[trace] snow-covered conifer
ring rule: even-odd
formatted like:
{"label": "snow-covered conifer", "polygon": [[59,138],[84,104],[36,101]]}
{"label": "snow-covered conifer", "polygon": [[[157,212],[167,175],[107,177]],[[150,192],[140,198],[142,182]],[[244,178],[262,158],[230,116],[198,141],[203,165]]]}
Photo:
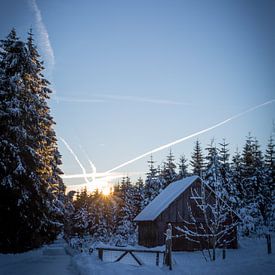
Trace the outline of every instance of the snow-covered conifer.
{"label": "snow-covered conifer", "polygon": [[173,154],[171,149],[170,148],[169,154],[166,158],[166,160],[163,164],[163,168],[161,172],[161,175],[163,180],[163,184],[162,188],[164,189],[165,188],[171,183],[176,180],[177,180],[176,165],[174,159],[175,161],[175,158]]}
{"label": "snow-covered conifer", "polygon": [[227,200],[228,196],[226,191],[223,185],[223,180],[221,172],[221,165],[220,156],[219,156],[217,147],[214,145],[214,141],[212,139],[211,143],[206,149],[208,152],[206,159],[205,178],[205,182],[214,190],[216,195],[220,198]]}
{"label": "snow-covered conifer", "polygon": [[154,165],[153,157],[151,156],[150,160],[148,162],[149,170],[146,177],[144,189],[144,203],[142,208],[143,208],[151,202],[159,193],[162,187],[161,185],[161,181],[158,175],[158,172]]}
{"label": "snow-covered conifer", "polygon": [[135,206],[133,202],[134,193],[134,189],[128,177],[122,179],[122,181],[120,185],[121,195],[121,202],[120,207],[118,211],[118,218],[117,227],[115,233],[116,245],[120,246],[129,244],[134,244],[135,240],[135,226],[133,221],[136,215],[136,213]]}
{"label": "snow-covered conifer", "polygon": [[183,155],[182,155],[179,160],[178,167],[178,174],[177,179],[181,179],[186,177],[189,176],[188,167],[187,160],[185,156]]}
{"label": "snow-covered conifer", "polygon": [[267,223],[269,223],[269,225],[270,229],[274,231],[275,229],[275,146],[273,136],[271,136],[268,142],[267,148],[265,154],[265,167],[266,179],[265,177],[266,183],[266,187],[268,202],[268,213],[269,211]]}
{"label": "snow-covered conifer", "polygon": [[61,171],[58,166],[61,162],[57,148],[55,134],[53,128],[54,123],[46,100],[49,96],[48,81],[44,79],[41,73],[43,67],[30,35],[26,44],[17,37],[13,29],[6,39],[1,41],[0,76],[0,152],[0,214],[2,226],[0,240],[6,240],[0,243],[0,250],[6,252],[15,252],[27,250],[53,240],[61,230],[64,211],[64,186],[60,177]]}
{"label": "snow-covered conifer", "polygon": [[197,140],[195,144],[195,146],[193,152],[191,156],[191,159],[190,164],[192,168],[192,173],[193,175],[197,175],[203,178],[204,176],[203,171],[204,173],[204,160],[202,151],[201,146],[199,141]]}

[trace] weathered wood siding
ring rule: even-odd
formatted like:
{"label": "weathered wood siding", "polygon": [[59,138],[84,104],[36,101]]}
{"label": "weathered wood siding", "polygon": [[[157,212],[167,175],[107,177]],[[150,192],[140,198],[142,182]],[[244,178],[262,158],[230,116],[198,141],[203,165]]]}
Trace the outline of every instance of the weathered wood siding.
{"label": "weathered wood siding", "polygon": [[138,225],[138,233],[139,245],[142,245],[146,247],[152,247],[157,245],[157,240],[158,230],[156,225],[155,222],[148,222],[144,221],[146,222],[139,222]]}

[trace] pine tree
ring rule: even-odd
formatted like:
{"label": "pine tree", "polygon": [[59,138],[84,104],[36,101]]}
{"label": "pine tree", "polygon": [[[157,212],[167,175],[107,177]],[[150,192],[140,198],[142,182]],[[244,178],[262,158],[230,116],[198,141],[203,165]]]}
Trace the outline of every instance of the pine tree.
{"label": "pine tree", "polygon": [[254,191],[255,203],[257,219],[256,224],[258,234],[262,234],[266,232],[267,228],[267,223],[269,215],[270,197],[269,199],[270,190],[266,180],[266,177],[264,163],[264,158],[257,139],[255,139],[253,143],[253,151],[255,166],[255,175],[254,173],[255,180]]}
{"label": "pine tree", "polygon": [[205,171],[205,180],[208,186],[209,186],[214,190],[216,195],[224,200],[227,200],[228,196],[228,195],[224,187],[223,182],[221,171],[222,169],[221,162],[220,158],[218,154],[218,150],[214,144],[214,142],[212,139],[211,144],[205,149],[209,152],[208,153],[206,157],[206,162],[207,160]]}
{"label": "pine tree", "polygon": [[142,209],[144,200],[144,183],[142,178],[140,176],[134,186],[133,205],[134,203],[135,209],[135,216],[139,214]]}
{"label": "pine tree", "polygon": [[27,51],[28,55],[27,72],[30,77],[27,77],[26,85],[30,91],[36,94],[37,99],[34,101],[32,106],[35,108],[37,117],[37,126],[40,126],[40,133],[38,134],[34,131],[36,135],[36,143],[40,145],[38,151],[43,162],[43,167],[40,173],[44,176],[44,181],[48,183],[50,187],[49,190],[50,210],[52,215],[52,219],[55,220],[55,224],[62,228],[65,205],[65,186],[60,176],[63,173],[59,167],[62,163],[60,154],[57,147],[57,140],[55,132],[53,128],[55,124],[51,115],[50,114],[50,109],[47,103],[49,96],[52,92],[48,87],[49,83],[44,77],[42,73],[44,69],[42,62],[39,59],[40,57],[34,44],[32,30],[30,30],[27,43]]}
{"label": "pine tree", "polygon": [[32,43],[32,36],[30,35],[27,45],[18,39],[14,28],[6,39],[1,41],[0,76],[0,164],[0,221],[1,225],[0,236],[0,252],[18,252],[27,250],[53,240],[62,228],[62,222],[64,211],[64,186],[60,177],[61,171],[57,166],[61,163],[56,144],[55,134],[52,127],[54,123],[49,111],[46,100],[49,94],[48,83],[41,74],[43,68],[36,50]]}
{"label": "pine tree", "polygon": [[72,223],[73,221],[72,229],[72,233],[82,237],[83,236],[88,234],[91,221],[91,218],[89,212],[90,203],[89,202],[89,196],[87,190],[87,188],[84,188],[81,192],[77,194],[77,198],[74,203],[74,212],[72,216]]}
{"label": "pine tree", "polygon": [[135,242],[135,226],[133,221],[135,217],[136,213],[135,206],[133,202],[134,189],[128,177],[122,179],[122,181],[120,186],[121,190],[121,203],[118,215],[118,221],[116,230],[115,235],[116,235],[116,239],[115,244],[119,246],[124,246],[128,244],[134,244]]}
{"label": "pine tree", "polygon": [[162,187],[164,189],[171,183],[176,180],[177,180],[176,165],[174,161],[174,156],[172,153],[171,148],[165,162],[164,163],[163,168],[161,172],[162,178],[164,183]]}
{"label": "pine tree", "polygon": [[233,193],[232,187],[230,183],[231,174],[230,167],[229,158],[230,156],[228,147],[230,143],[226,143],[226,142],[224,138],[222,143],[219,143],[220,147],[218,150],[218,153],[220,161],[220,172],[221,176],[222,184],[226,191],[228,195],[228,199],[231,200],[233,195],[232,191]]}
{"label": "pine tree", "polygon": [[253,140],[250,134],[247,139],[243,150],[242,157],[241,172],[242,170],[242,183],[244,194],[243,199],[244,203],[244,207],[240,209],[240,213],[243,219],[243,232],[247,235],[254,232],[261,234],[263,229],[263,220],[265,220],[266,212],[265,208],[266,200],[266,188],[264,172],[264,165],[262,153],[260,150],[259,145],[257,139]]}
{"label": "pine tree", "polygon": [[191,159],[190,164],[192,168],[192,171],[193,175],[197,175],[201,177],[202,178],[204,177],[203,173],[204,169],[204,161],[201,146],[199,141],[197,140],[195,144],[194,150],[192,156],[191,154]]}
{"label": "pine tree", "polygon": [[188,167],[187,160],[184,155],[182,155],[179,160],[178,167],[178,177],[177,177],[179,180],[189,176]]}
{"label": "pine tree", "polygon": [[238,148],[232,158],[232,162],[230,166],[231,173],[230,178],[230,196],[229,200],[231,204],[231,207],[236,210],[239,211],[240,208],[244,206],[244,199],[245,193],[242,180],[242,172],[241,163],[242,161],[241,156],[238,150]]}
{"label": "pine tree", "polygon": [[160,179],[158,175],[158,172],[154,165],[153,157],[151,156],[150,160],[148,161],[149,171],[147,174],[147,176],[145,181],[144,192],[144,203],[142,208],[143,208],[147,205],[160,193],[162,185],[161,187],[161,184]]}
{"label": "pine tree", "polygon": [[267,205],[267,209],[268,211],[266,223],[270,230],[275,230],[275,146],[273,137],[271,136],[268,142],[267,148],[265,154],[265,167],[266,179],[265,177],[266,183],[266,189]]}
{"label": "pine tree", "polygon": [[76,192],[74,191],[70,191],[65,197],[65,203],[64,222],[64,236],[66,240],[69,240],[70,236],[74,235],[73,234],[73,226],[74,228],[73,218],[75,210],[74,206],[72,205],[74,204],[73,200]]}
{"label": "pine tree", "polygon": [[108,227],[109,217],[107,214],[106,204],[106,200],[103,194],[97,190],[93,193],[92,198],[92,203],[90,209],[91,225],[90,229],[90,233],[93,237],[95,241],[100,241],[105,243],[109,241],[110,239],[110,232]]}

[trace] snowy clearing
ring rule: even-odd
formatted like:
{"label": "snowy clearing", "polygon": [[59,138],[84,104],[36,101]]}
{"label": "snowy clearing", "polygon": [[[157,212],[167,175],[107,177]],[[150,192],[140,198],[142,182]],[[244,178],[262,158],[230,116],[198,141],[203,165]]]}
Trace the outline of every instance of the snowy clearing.
{"label": "snowy clearing", "polygon": [[[76,255],[72,258],[65,253],[63,241],[58,241],[51,245],[42,247],[43,248],[20,254],[0,254],[0,274],[7,275],[78,275],[125,275],[156,274],[173,274],[202,275],[206,274],[223,275],[235,274],[233,275],[260,274],[269,275],[274,274],[275,266],[275,254],[267,255],[265,239],[244,239],[240,241],[240,248],[237,250],[227,250],[227,259],[221,260],[221,251],[218,251],[218,258],[216,262],[206,262],[200,252],[173,252],[173,259],[174,266],[172,271],[162,265],[162,255],[160,258],[160,267],[155,266],[155,254],[135,253],[136,256],[142,261],[143,265],[139,267],[132,257],[128,255],[121,260],[121,262],[113,263],[121,254],[120,252],[104,252],[104,260],[103,262],[98,259],[96,250],[90,255],[87,253],[81,253]],[[275,237],[273,234],[273,249],[275,245]]]}
{"label": "snowy clearing", "polygon": [[[166,267],[162,265],[162,257],[160,257],[160,267],[155,266],[155,254],[135,253],[135,254],[144,264],[143,266],[139,266],[130,255],[125,256],[120,262],[114,263],[114,261],[122,254],[119,252],[104,252],[103,262],[98,259],[97,255],[97,251],[95,251],[90,255],[86,253],[79,254],[73,257],[73,264],[81,275],[97,275],[146,274],[177,274],[200,275],[207,274],[216,275],[239,274],[243,275],[250,274],[260,274],[269,275],[274,274],[275,266],[275,258],[274,253],[268,256],[266,249],[266,240],[262,238],[263,239],[244,239],[240,241],[240,248],[236,250],[228,250],[226,259],[222,260],[221,255],[222,251],[218,250],[217,255],[218,259],[214,262],[206,262],[203,257],[201,252],[173,252],[173,270],[171,271]],[[275,245],[275,237],[273,234],[273,249]]]}

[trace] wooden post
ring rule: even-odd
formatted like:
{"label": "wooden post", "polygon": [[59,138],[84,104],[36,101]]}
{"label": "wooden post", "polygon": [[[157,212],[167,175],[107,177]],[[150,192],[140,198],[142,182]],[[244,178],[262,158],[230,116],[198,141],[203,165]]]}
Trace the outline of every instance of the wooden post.
{"label": "wooden post", "polygon": [[169,269],[172,270],[172,227],[170,223],[168,225],[168,229],[166,231],[166,238],[165,245],[166,243],[165,254],[165,263],[168,267],[169,265]]}
{"label": "wooden post", "polygon": [[100,248],[98,250],[98,256],[101,261],[103,261],[103,250],[104,249]]}
{"label": "wooden post", "polygon": [[156,265],[159,266],[159,252],[157,252],[156,255]]}
{"label": "wooden post", "polygon": [[267,246],[267,253],[270,254],[272,253],[271,240],[271,235],[270,234],[266,234]]}
{"label": "wooden post", "polygon": [[224,239],[223,246],[222,255],[222,259],[225,259],[226,257],[226,242]]}

